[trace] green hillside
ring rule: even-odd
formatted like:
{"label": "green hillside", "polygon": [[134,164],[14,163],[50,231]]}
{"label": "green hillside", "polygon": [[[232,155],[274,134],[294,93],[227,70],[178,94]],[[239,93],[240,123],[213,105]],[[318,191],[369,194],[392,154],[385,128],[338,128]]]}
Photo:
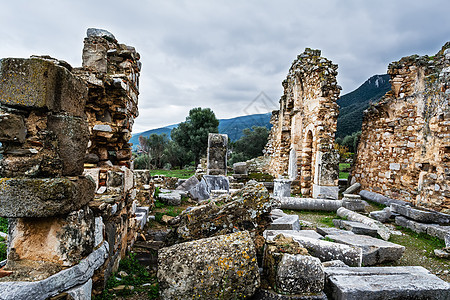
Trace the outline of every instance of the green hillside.
{"label": "green hillside", "polygon": [[389,82],[390,76],[386,74],[384,75],[375,75],[370,78],[355,90],[340,97],[337,102],[340,107],[340,111],[337,122],[337,128],[336,137],[344,137],[353,133],[361,130],[363,114],[363,111],[368,108],[369,104],[378,101],[385,93],[389,91],[391,87]]}

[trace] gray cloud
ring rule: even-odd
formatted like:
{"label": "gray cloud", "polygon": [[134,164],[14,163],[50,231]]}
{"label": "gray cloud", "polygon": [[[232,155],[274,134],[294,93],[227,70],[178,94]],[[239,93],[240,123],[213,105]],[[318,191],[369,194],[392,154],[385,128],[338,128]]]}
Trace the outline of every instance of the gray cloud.
{"label": "gray cloud", "polygon": [[211,107],[219,118],[228,118],[245,114],[246,109],[263,90],[274,105],[254,105],[259,109],[266,106],[268,111],[275,108],[282,93],[281,83],[294,59],[307,47],[322,49],[323,55],[339,65],[338,81],[345,93],[356,88],[372,75],[385,73],[389,63],[411,54],[435,54],[450,36],[449,2],[444,0],[424,1],[389,0],[367,1],[347,0],[297,1],[293,0],[205,1],[143,1],[127,2],[114,0],[106,1],[54,1],[50,0],[32,1],[15,0],[3,4],[0,13],[0,57],[27,57],[33,54],[46,54],[66,60],[74,66],[81,65],[82,42],[88,27],[104,28],[112,32],[120,42],[135,46],[140,53],[143,66],[141,76],[140,115],[133,126],[136,132],[183,121],[192,107]]}

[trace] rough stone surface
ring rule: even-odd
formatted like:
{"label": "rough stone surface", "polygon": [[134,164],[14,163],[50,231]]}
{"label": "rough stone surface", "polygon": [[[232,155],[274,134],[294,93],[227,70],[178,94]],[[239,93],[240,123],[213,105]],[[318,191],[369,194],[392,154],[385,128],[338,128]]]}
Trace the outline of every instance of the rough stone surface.
{"label": "rough stone surface", "polygon": [[358,247],[362,249],[362,264],[365,266],[370,266],[389,261],[395,261],[401,258],[405,250],[404,246],[399,245],[379,239],[363,235],[354,234],[356,235],[328,235],[327,237],[331,239],[336,242],[344,244]]}
{"label": "rough stone surface", "polygon": [[377,230],[377,233],[385,240],[389,240],[391,234],[389,229],[381,223],[377,221],[352,211],[342,207],[337,210],[337,215],[341,217],[344,217],[351,221],[354,221],[362,223],[371,227]]}
{"label": "rough stone surface", "polygon": [[343,230],[335,228],[327,227],[317,227],[317,232],[323,236],[330,235],[348,234],[355,234],[352,232],[347,230]]}
{"label": "rough stone surface", "polygon": [[378,234],[376,229],[362,223],[337,219],[333,219],[333,224],[337,227],[343,229],[348,230],[356,234],[365,235],[371,236],[376,238]]}
{"label": "rough stone surface", "polygon": [[290,197],[291,195],[291,180],[283,179],[274,179],[274,189],[273,196],[278,198],[285,197]]}
{"label": "rough stone surface", "polygon": [[297,215],[289,215],[282,217],[275,220],[269,227],[270,230],[300,230],[299,216]]}
{"label": "rough stone surface", "polygon": [[323,292],[316,295],[287,295],[279,294],[271,290],[262,289],[258,289],[254,296],[250,299],[253,300],[328,300],[327,296]]}
{"label": "rough stone surface", "polygon": [[280,292],[289,294],[312,293],[321,293],[324,287],[324,274],[323,267],[319,259],[311,256],[299,255],[284,254],[279,266],[278,264],[276,283],[277,281],[277,286]]}
{"label": "rough stone surface", "polygon": [[0,300],[12,300],[21,299],[25,300],[46,299],[50,297],[72,288],[78,285],[86,283],[93,275],[95,270],[99,268],[104,263],[107,256],[109,245],[106,243],[93,252],[86,258],[80,261],[80,263],[68,269],[66,269],[44,280],[32,282],[0,282]]}
{"label": "rough stone surface", "polygon": [[247,164],[246,162],[238,162],[233,164],[233,170],[234,174],[243,175],[248,175],[248,171]]}
{"label": "rough stone surface", "polygon": [[191,176],[191,177],[182,183],[181,185],[177,186],[176,190],[179,190],[188,191],[192,188],[199,184],[199,181],[196,176]]}
{"label": "rough stone surface", "polygon": [[347,299],[352,300],[369,299],[367,300],[384,299],[402,300],[405,299],[431,299],[442,300],[450,298],[450,284],[440,279],[424,268],[418,267],[381,267],[359,268],[325,268],[327,293],[328,297],[340,300]]}
{"label": "rough stone surface", "polygon": [[175,206],[179,206],[181,203],[181,194],[176,192],[171,192],[169,193],[160,193],[158,196],[159,200],[160,200],[168,205]]}
{"label": "rough stone surface", "polygon": [[228,136],[225,134],[209,133],[208,138],[207,161],[207,175],[227,175],[227,150]]}
{"label": "rough stone surface", "polygon": [[227,177],[222,175],[204,175],[203,178],[205,181],[207,185],[208,192],[210,192],[213,190],[224,190],[228,191],[229,189],[229,182]]}
{"label": "rough stone surface", "polygon": [[410,229],[415,232],[420,233],[425,233],[431,236],[437,237],[442,240],[445,240],[445,237],[450,234],[450,226],[443,226],[435,224],[426,224],[417,222],[398,215],[395,219],[395,223],[400,226]]}
{"label": "rough stone surface", "polygon": [[408,206],[404,206],[392,203],[390,207],[391,211],[399,214],[415,221],[423,223],[432,223],[437,224],[446,225],[450,224],[450,215],[433,211],[427,211],[414,208]]}
{"label": "rough stone surface", "polygon": [[272,204],[268,191],[262,184],[254,181],[249,181],[243,189],[231,196],[227,195],[214,199],[210,203],[202,205],[186,210],[176,217],[172,223],[174,228],[171,234],[171,240],[181,242],[229,233],[239,230],[257,231],[261,236],[270,221],[270,212]]}
{"label": "rough stone surface", "polygon": [[208,191],[208,186],[204,178],[202,178],[200,182],[193,187],[189,189],[189,194],[191,199],[196,200],[204,200],[209,198],[210,196],[209,189]]}
{"label": "rough stone surface", "polygon": [[77,210],[88,203],[93,197],[95,188],[95,184],[90,178],[80,177],[72,180],[62,177],[63,178],[45,179],[40,179],[36,178],[32,179],[14,179],[3,178],[0,182],[0,216],[5,217],[17,218],[22,217],[46,217],[66,214],[72,211]]}
{"label": "rough stone surface", "polygon": [[446,248],[450,248],[450,231],[449,233],[445,235],[444,239],[446,247]]}
{"label": "rough stone surface", "polygon": [[89,279],[86,283],[79,286],[73,288],[65,292],[73,298],[73,300],[89,300],[91,299],[92,289],[92,279]]}
{"label": "rough stone surface", "polygon": [[87,31],[87,37],[106,37],[115,40],[115,38],[113,34],[106,30],[102,29],[92,28],[88,28]]}
{"label": "rough stone surface", "polygon": [[298,237],[304,237],[316,239],[321,239],[324,237],[321,235],[313,230],[277,230],[269,229],[265,231],[264,230],[264,235],[265,239],[271,241],[275,237],[280,234],[282,234],[286,237],[290,237],[292,238],[297,236]]}
{"label": "rough stone surface", "polygon": [[450,81],[450,75],[449,71],[450,62],[444,53],[450,48],[450,42],[447,42],[437,54],[432,56],[420,56],[414,55],[403,58],[399,61],[391,63],[388,68],[388,72],[391,76],[391,90],[379,101],[368,108],[363,118],[362,133],[353,170],[353,177],[362,184],[363,189],[385,194],[389,197],[406,201],[415,206],[450,213],[450,199],[449,172],[450,162],[448,158],[450,109],[448,104],[450,97],[448,86]]}
{"label": "rough stone surface", "polygon": [[408,203],[402,200],[392,199],[377,193],[365,190],[360,190],[359,194],[362,198],[376,203],[384,205],[389,206],[393,203],[396,203],[400,205],[405,205]]}
{"label": "rough stone surface", "polygon": [[384,223],[391,219],[392,214],[390,208],[391,207],[387,207],[380,211],[373,211],[369,213],[369,216],[374,219],[382,223]]}
{"label": "rough stone surface", "polygon": [[284,93],[280,101],[280,110],[273,111],[271,121],[272,127],[265,150],[265,155],[271,159],[268,170],[274,177],[283,176],[299,181],[302,195],[312,197],[313,183],[320,187],[331,186],[337,186],[338,176],[338,167],[335,152],[333,148],[338,112],[338,106],[336,102],[339,96],[339,87],[336,82],[337,66],[327,59],[321,56],[321,51],[308,48],[294,60],[286,78],[283,82]]}
{"label": "rough stone surface", "polygon": [[75,116],[83,116],[85,102],[87,98],[87,89],[85,83],[81,80],[75,77],[67,68],[60,66],[56,60],[37,58],[30,59],[14,58],[6,58],[1,60],[0,81],[0,104],[7,106],[13,106],[31,109],[46,109],[53,112],[68,113]]}
{"label": "rough stone surface", "polygon": [[244,231],[175,245],[167,248],[160,249],[158,253],[158,279],[161,299],[204,299],[219,298],[228,299],[249,297],[254,294],[260,283],[256,254],[253,242],[248,232]]}
{"label": "rough stone surface", "polygon": [[361,184],[356,182],[356,183],[353,184],[344,191],[343,194],[353,194],[357,192],[361,187]]}
{"label": "rough stone surface", "polygon": [[301,210],[334,211],[342,207],[342,200],[334,200],[318,199],[308,198],[288,197],[280,198],[279,205],[281,209]]}

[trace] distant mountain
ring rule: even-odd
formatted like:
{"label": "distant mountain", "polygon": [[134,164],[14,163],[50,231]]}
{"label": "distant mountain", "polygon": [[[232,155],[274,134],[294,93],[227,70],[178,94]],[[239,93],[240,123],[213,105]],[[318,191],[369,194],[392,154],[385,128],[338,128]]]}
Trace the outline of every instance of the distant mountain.
{"label": "distant mountain", "polygon": [[391,89],[391,86],[389,82],[390,76],[386,74],[382,75],[376,75],[371,77],[355,90],[340,97],[337,102],[340,107],[340,111],[337,122],[337,128],[336,137],[344,137],[353,133],[361,130],[363,114],[363,111],[368,108],[369,104],[377,101]]}
{"label": "distant mountain", "polygon": [[[237,117],[229,119],[219,119],[219,133],[227,134],[231,141],[236,141],[243,135],[242,131],[246,128],[250,128],[253,126],[259,126],[266,127],[270,129],[272,125],[270,123],[271,113],[264,114],[257,114]],[[138,137],[142,135],[147,137],[153,134],[166,134],[170,139],[170,134],[172,129],[178,126],[178,124],[168,126],[150,130],[144,132],[133,134],[129,142],[133,144],[133,148],[140,143]]]}

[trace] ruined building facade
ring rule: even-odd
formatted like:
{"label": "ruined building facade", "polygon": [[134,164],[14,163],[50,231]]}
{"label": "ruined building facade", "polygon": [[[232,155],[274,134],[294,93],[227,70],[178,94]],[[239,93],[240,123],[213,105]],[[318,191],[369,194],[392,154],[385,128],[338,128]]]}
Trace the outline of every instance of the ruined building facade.
{"label": "ruined building facade", "polygon": [[280,110],[273,111],[271,122],[273,126],[265,150],[266,155],[271,158],[269,167],[270,173],[276,177],[283,176],[299,182],[301,187],[301,193],[306,196],[333,198],[337,199],[338,193],[337,183],[338,177],[338,156],[334,149],[335,134],[338,112],[338,106],[336,102],[339,96],[340,90],[336,80],[337,66],[327,59],[321,56],[321,50],[306,49],[304,53],[300,54],[293,63],[286,78],[283,82],[284,93],[280,100]]}
{"label": "ruined building facade", "polygon": [[[136,238],[138,228],[142,226],[143,218],[137,218],[131,147],[129,143],[134,118],[138,116],[139,73],[141,68],[140,57],[134,48],[118,43],[112,34],[104,30],[88,29],[83,50],[83,63],[81,68],[73,68],[65,62],[47,57],[33,57],[29,59],[19,59],[9,58],[0,60],[0,140],[4,154],[0,167],[0,216],[9,218],[8,255],[6,269],[11,270],[13,275],[0,279],[0,287],[4,293],[15,292],[16,281],[45,281],[48,276],[53,275],[49,289],[34,289],[36,299],[44,299],[80,284],[98,292],[103,290],[106,280],[118,267],[120,259],[124,257]],[[22,283],[21,292],[28,292],[27,283]]]}
{"label": "ruined building facade", "polygon": [[365,112],[358,152],[353,172],[354,179],[362,184],[362,188],[383,194],[391,197],[407,201],[417,206],[450,213],[450,107],[449,103],[450,91],[450,43],[448,43],[434,56],[415,56],[404,57],[400,61],[391,63],[388,68],[388,72],[391,76],[391,82],[392,90],[385,95],[378,104],[373,105]]}

